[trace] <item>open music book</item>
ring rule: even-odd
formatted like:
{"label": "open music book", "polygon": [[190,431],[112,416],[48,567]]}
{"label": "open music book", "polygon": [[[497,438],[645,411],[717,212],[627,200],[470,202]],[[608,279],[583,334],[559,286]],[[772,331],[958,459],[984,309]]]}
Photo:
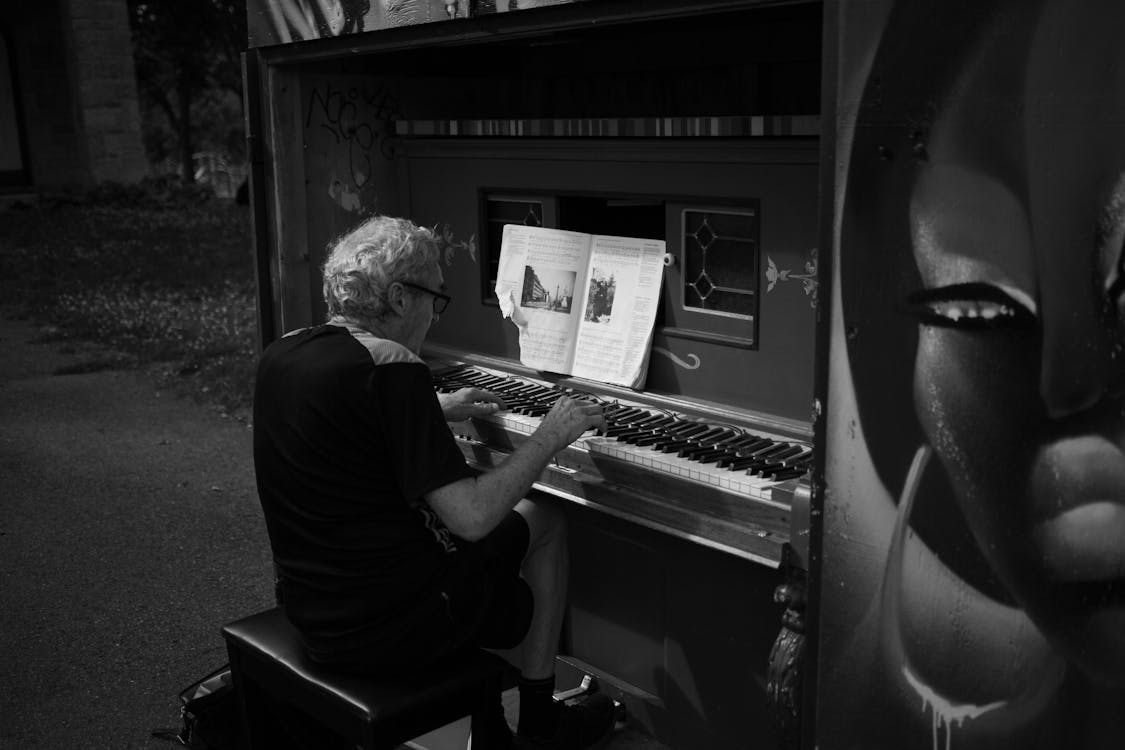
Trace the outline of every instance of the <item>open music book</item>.
{"label": "open music book", "polygon": [[664,267],[665,241],[620,237],[509,224],[504,227],[496,290],[502,313],[518,326],[521,363],[538,370],[566,374],[639,389],[644,386]]}

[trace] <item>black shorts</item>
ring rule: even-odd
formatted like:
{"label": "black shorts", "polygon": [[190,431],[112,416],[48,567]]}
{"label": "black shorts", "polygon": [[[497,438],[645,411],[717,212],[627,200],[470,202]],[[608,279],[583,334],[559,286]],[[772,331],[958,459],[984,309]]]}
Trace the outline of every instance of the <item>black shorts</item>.
{"label": "black shorts", "polygon": [[306,650],[313,661],[344,671],[381,674],[418,669],[468,647],[510,648],[522,641],[530,625],[533,609],[533,596],[527,584],[520,576],[520,569],[530,541],[529,527],[521,515],[512,510],[491,533],[476,543],[457,538],[458,550],[450,555],[448,568],[432,589],[420,592],[415,606],[352,634],[351,642],[315,643],[306,638]]}
{"label": "black shorts", "polygon": [[442,653],[472,645],[490,648],[510,648],[519,644],[528,631],[534,607],[531,590],[520,574],[521,564],[529,546],[530,534],[527,522],[519,513],[512,510],[490,534],[476,543],[458,539],[458,551],[454,555],[454,563],[439,589],[449,608],[449,616],[453,626],[453,635],[447,649],[440,649]]}

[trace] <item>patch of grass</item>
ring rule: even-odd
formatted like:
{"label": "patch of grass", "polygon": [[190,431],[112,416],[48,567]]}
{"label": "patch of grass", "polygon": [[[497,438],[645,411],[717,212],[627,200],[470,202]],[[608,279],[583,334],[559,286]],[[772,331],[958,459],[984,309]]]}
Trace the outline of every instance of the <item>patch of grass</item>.
{"label": "patch of grass", "polygon": [[36,205],[0,212],[0,298],[18,313],[54,327],[58,338],[96,342],[118,354],[105,359],[147,368],[164,383],[218,409],[244,417],[251,402],[253,374],[257,353],[256,308],[249,208],[211,197],[201,189],[154,181],[133,186],[103,185],[92,191],[68,191],[42,197]]}

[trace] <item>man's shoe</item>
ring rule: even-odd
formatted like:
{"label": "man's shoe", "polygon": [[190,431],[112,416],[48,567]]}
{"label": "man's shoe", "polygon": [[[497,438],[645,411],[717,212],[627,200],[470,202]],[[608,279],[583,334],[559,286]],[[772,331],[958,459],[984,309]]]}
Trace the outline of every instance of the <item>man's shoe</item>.
{"label": "man's shoe", "polygon": [[614,701],[607,695],[600,693],[591,693],[560,707],[558,724],[554,733],[549,736],[531,736],[516,732],[513,750],[582,750],[590,747],[607,735],[614,725],[615,715]]}

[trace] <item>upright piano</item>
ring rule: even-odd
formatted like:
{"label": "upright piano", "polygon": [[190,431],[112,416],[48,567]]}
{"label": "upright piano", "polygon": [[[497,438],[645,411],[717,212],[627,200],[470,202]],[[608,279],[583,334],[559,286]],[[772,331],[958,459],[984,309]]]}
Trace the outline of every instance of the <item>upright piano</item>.
{"label": "upright piano", "polygon": [[[402,27],[252,50],[246,68],[264,338],[324,318],[318,271],[327,242],[371,212],[396,213],[437,229],[445,244],[442,265],[452,305],[431,330],[423,353],[434,373],[435,388],[484,387],[501,394],[510,408],[490,418],[450,425],[469,463],[483,469],[498,464],[534,429],[560,393],[603,403],[608,428],[585,435],[558,456],[535,484],[534,493],[566,510],[571,536],[571,591],[558,674],[561,687],[574,686],[586,675],[624,704],[629,722],[675,749],[777,748],[794,742],[800,696],[800,643],[814,440],[814,353],[819,309],[821,8],[819,3],[590,1]],[[521,364],[516,326],[502,316],[493,291],[505,223],[665,240],[668,257],[645,385],[634,389],[529,369]]]}

